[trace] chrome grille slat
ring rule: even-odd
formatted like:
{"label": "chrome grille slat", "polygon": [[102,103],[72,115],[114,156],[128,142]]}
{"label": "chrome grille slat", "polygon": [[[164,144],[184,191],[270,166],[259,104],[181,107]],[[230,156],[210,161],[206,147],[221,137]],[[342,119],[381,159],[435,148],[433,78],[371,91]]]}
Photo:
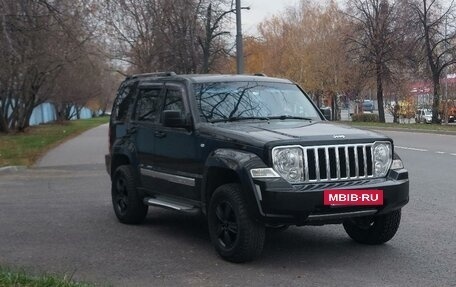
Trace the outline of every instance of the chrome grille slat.
{"label": "chrome grille slat", "polygon": [[317,182],[318,181],[321,181],[320,176],[320,169],[319,160],[318,147],[316,147],[312,150],[314,150],[315,158],[316,177]]}
{"label": "chrome grille slat", "polygon": [[356,178],[359,178],[359,167],[358,154],[358,150],[356,145],[353,147],[354,151],[354,155],[355,159],[354,157],[355,163],[355,172]]}
{"label": "chrome grille slat", "polygon": [[[309,182],[333,182],[339,180],[352,180],[373,178],[374,165],[372,150],[373,142],[366,144],[329,145],[325,146],[306,146],[300,147],[303,149],[304,177],[304,183]],[[309,167],[315,167],[315,173],[311,172]],[[320,157],[325,156],[324,160]],[[345,168],[345,172],[341,171]]]}
{"label": "chrome grille slat", "polygon": [[336,164],[336,175],[338,180],[342,179],[341,178],[340,161],[339,148],[337,147],[335,147]]}
{"label": "chrome grille slat", "polygon": [[326,177],[329,182],[331,179],[331,172],[330,163],[329,152],[329,148],[327,147],[325,147],[325,153],[326,169],[326,173],[327,177]]}
{"label": "chrome grille slat", "polygon": [[309,167],[308,160],[307,149],[304,149],[303,153],[304,155],[304,181],[308,181],[310,180],[309,173]]}
{"label": "chrome grille slat", "polygon": [[344,151],[345,149],[345,154],[346,170],[346,174],[347,174],[346,178],[350,178],[351,177],[349,161],[350,161],[349,158],[348,146],[345,146]]}

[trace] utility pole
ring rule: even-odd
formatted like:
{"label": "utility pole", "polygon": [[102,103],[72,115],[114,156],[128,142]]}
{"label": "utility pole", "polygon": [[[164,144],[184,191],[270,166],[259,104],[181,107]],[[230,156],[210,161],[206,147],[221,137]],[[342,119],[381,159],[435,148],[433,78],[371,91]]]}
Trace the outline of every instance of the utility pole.
{"label": "utility pole", "polygon": [[244,74],[243,43],[242,29],[241,22],[241,0],[236,0],[236,26],[237,30],[236,39],[236,56],[237,70],[237,74]]}
{"label": "utility pole", "polygon": [[[444,106],[444,116],[445,124],[448,124],[448,66],[445,70],[445,97],[444,95],[445,102],[443,108]],[[445,50],[448,49],[447,34],[448,16],[447,14],[445,17]]]}

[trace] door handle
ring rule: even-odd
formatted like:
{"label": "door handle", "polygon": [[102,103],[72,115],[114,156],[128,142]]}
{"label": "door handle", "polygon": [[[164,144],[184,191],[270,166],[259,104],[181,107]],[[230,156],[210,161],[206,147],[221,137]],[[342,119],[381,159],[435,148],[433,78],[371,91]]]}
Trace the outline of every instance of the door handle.
{"label": "door handle", "polygon": [[132,126],[127,129],[127,134],[132,134],[136,133],[137,129],[137,128],[136,126]]}
{"label": "door handle", "polygon": [[161,131],[156,131],[154,134],[154,136],[158,138],[162,138],[166,137],[166,133]]}

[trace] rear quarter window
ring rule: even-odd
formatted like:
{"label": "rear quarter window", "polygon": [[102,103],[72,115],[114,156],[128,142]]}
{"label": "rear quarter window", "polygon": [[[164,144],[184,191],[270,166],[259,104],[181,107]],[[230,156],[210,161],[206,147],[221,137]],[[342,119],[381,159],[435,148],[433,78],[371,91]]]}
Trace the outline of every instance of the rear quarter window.
{"label": "rear quarter window", "polygon": [[111,116],[114,121],[126,121],[129,109],[129,108],[133,102],[132,91],[133,90],[131,86],[124,86],[119,89],[118,94],[114,103],[113,107],[112,116]]}

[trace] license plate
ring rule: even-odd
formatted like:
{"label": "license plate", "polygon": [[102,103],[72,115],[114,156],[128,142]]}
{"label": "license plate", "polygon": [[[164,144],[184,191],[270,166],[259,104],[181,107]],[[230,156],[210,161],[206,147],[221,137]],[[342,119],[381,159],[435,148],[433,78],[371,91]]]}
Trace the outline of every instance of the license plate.
{"label": "license plate", "polygon": [[383,205],[383,190],[324,190],[324,205],[333,205],[356,206]]}

